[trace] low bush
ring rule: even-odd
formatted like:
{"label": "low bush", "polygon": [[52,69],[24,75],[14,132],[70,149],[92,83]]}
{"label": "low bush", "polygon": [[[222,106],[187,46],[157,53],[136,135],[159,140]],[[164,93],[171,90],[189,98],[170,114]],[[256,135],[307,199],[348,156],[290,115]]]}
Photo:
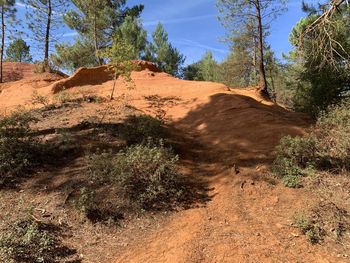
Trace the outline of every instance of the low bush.
{"label": "low bush", "polygon": [[306,237],[311,244],[316,244],[323,240],[325,233],[324,231],[318,223],[312,220],[304,214],[300,214],[295,217],[294,221],[294,225],[299,228]]}
{"label": "low bush", "polygon": [[350,168],[350,100],[347,100],[340,104],[341,105],[331,107],[328,112],[321,113],[315,128],[315,132],[319,142],[317,146],[317,154],[319,158],[319,165],[323,168],[328,169],[344,169],[349,170]]}
{"label": "low bush", "polygon": [[7,117],[0,118],[0,185],[7,181],[7,180],[17,176],[23,176],[34,168],[38,163],[40,159],[41,144],[32,134],[29,124],[33,119],[30,114],[18,111]]}
{"label": "low bush", "polygon": [[304,137],[295,137],[287,136],[282,138],[280,143],[277,148],[277,156],[275,160],[273,165],[273,169],[274,173],[281,177],[284,184],[288,187],[296,188],[301,186],[300,180],[302,176],[304,176],[310,167],[314,166],[315,160],[316,139],[312,136]]}
{"label": "low bush", "polygon": [[45,96],[41,95],[35,90],[32,95],[31,102],[33,105],[37,105],[37,104],[45,106],[45,107],[49,105],[49,99]]}
{"label": "low bush", "polygon": [[84,215],[88,215],[90,212],[94,210],[96,206],[94,198],[95,196],[95,192],[92,190],[86,187],[84,187],[80,189],[80,190],[78,198],[75,201],[74,199],[74,204],[75,208],[79,211]]}
{"label": "low bush", "polygon": [[350,102],[348,101],[333,107],[326,112],[321,114],[315,126],[309,134],[303,137],[297,137],[293,138],[289,136],[282,138],[277,150],[277,155],[273,167],[273,172],[282,178],[286,186],[292,187],[296,187],[300,186],[300,177],[314,173],[314,169],[331,171],[332,172],[350,170]]}
{"label": "low bush", "polygon": [[48,262],[46,263],[56,262],[58,240],[47,230],[48,226],[44,224],[31,219],[26,219],[8,225],[4,231],[0,236],[0,254],[1,262],[10,263],[30,262],[37,263]]}
{"label": "low bush", "polygon": [[66,91],[62,91],[54,95],[53,100],[57,103],[63,104],[66,103],[72,102],[76,100],[76,97],[72,94]]}
{"label": "low bush", "polygon": [[149,142],[148,143],[135,145],[128,148],[124,151],[119,152],[118,154],[106,153],[91,156],[89,168],[93,180],[100,184],[113,184],[120,188],[121,195],[143,209],[160,209],[175,205],[183,199],[186,192],[186,189],[182,175],[178,173],[177,168],[178,156],[174,155],[171,150],[164,147],[161,142],[159,145]]}
{"label": "low bush", "polygon": [[165,130],[163,126],[163,122],[160,120],[147,115],[143,115],[139,116],[134,115],[128,117],[124,124],[125,124],[123,132],[128,144],[136,144],[146,142],[150,138],[157,140],[164,138],[165,134]]}

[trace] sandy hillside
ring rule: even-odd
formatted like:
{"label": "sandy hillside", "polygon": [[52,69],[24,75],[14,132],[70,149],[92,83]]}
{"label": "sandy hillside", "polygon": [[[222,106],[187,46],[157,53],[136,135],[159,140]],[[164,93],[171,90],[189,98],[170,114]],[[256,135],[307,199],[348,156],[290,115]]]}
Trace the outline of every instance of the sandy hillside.
{"label": "sandy hillside", "polygon": [[[185,169],[189,170],[194,178],[207,183],[210,200],[203,205],[173,214],[164,222],[153,228],[142,230],[137,239],[127,235],[116,237],[121,243],[108,246],[108,252],[99,251],[98,253],[112,254],[114,259],[107,262],[120,263],[139,263],[143,262],[156,263],[173,263],[203,262],[207,263],[242,262],[347,262],[337,256],[337,247],[330,248],[309,244],[291,224],[292,216],[308,202],[312,203],[312,197],[302,189],[288,189],[267,179],[267,167],[271,164],[275,147],[281,137],[287,134],[302,134],[309,123],[305,116],[291,112],[259,97],[254,90],[243,90],[229,89],[222,84],[207,82],[195,82],[180,80],[162,72],[158,72],[143,62],[143,70],[133,73],[134,87],[130,90],[123,84],[122,80],[118,80],[115,100],[98,106],[85,105],[81,108],[71,111],[67,117],[69,125],[74,126],[87,116],[95,113],[103,107],[116,105],[119,97],[123,95],[128,104],[142,112],[164,118],[183,141],[183,154],[182,159]],[[105,68],[80,69],[76,74],[66,80],[52,75],[25,79],[2,87],[0,102],[2,110],[13,107],[19,104],[31,108],[30,98],[34,90],[51,100],[56,93],[63,91],[74,96],[94,95],[106,98],[110,95],[113,83]],[[49,125],[55,125],[54,116]]]}
{"label": "sandy hillside", "polygon": [[3,67],[3,71],[4,77],[3,81],[6,82],[16,81],[22,79],[30,77],[34,75],[35,65],[30,63],[9,62],[4,62]]}

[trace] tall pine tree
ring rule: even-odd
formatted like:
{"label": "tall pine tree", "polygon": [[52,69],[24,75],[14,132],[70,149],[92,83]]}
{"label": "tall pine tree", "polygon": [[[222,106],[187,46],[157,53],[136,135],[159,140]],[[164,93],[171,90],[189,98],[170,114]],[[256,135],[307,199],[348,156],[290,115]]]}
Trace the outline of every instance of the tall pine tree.
{"label": "tall pine tree", "polygon": [[67,4],[67,0],[22,0],[27,8],[26,19],[28,24],[28,28],[31,30],[33,39],[37,42],[37,46],[43,49],[43,59],[44,65],[43,69],[48,70],[49,63],[49,59],[51,43],[55,41],[55,37],[57,34],[56,30],[62,22],[61,15],[64,11]]}
{"label": "tall pine tree", "polygon": [[6,50],[6,61],[13,62],[30,62],[32,61],[32,57],[30,54],[30,48],[24,40],[20,38],[19,38],[17,39],[16,39],[10,44]]}
{"label": "tall pine tree", "polygon": [[16,0],[0,0],[1,23],[1,38],[0,69],[0,83],[4,82],[3,81],[3,63],[5,47],[5,43],[7,28],[15,19],[16,10],[15,5]]}
{"label": "tall pine tree", "polygon": [[168,39],[168,35],[161,23],[158,23],[156,28],[152,35],[152,42],[147,46],[146,52],[145,59],[152,62],[156,63],[159,69],[165,72],[174,76],[181,76],[181,68],[186,58],[174,47],[170,44]]}
{"label": "tall pine tree", "polygon": [[250,22],[253,26],[251,32],[254,34],[252,39],[256,39],[257,55],[257,66],[259,74],[259,90],[264,95],[268,95],[268,91],[265,66],[264,45],[266,36],[266,32],[268,29],[272,20],[278,16],[281,12],[285,10],[285,0],[254,0],[250,1],[242,0],[218,0],[217,4],[219,11],[221,14],[220,20],[225,27],[230,31],[231,38],[234,42],[235,37],[239,36],[242,29],[246,29]]}
{"label": "tall pine tree", "polygon": [[131,8],[126,7],[126,0],[71,0],[75,7],[75,8],[64,15],[64,20],[71,29],[76,30],[85,43],[89,43],[93,45],[95,58],[98,64],[103,64],[104,62],[100,54],[106,48],[112,46],[112,40],[114,35],[127,16],[138,17],[144,8],[143,5],[138,5]]}

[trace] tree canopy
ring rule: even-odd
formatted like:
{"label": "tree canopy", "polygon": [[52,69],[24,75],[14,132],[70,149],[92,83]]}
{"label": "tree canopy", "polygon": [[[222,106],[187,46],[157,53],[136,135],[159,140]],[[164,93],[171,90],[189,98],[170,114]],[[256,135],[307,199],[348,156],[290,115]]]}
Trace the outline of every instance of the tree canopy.
{"label": "tree canopy", "polygon": [[32,62],[32,57],[30,53],[30,46],[28,46],[26,42],[22,39],[18,38],[19,39],[16,39],[10,44],[6,50],[6,61],[13,62]]}
{"label": "tree canopy", "polygon": [[152,40],[149,44],[146,49],[146,53],[144,57],[145,59],[157,64],[158,68],[165,72],[175,76],[180,76],[181,74],[182,66],[186,58],[181,54],[180,54],[179,50],[172,46],[168,38],[168,34],[161,23],[158,24],[155,30],[152,34]]}

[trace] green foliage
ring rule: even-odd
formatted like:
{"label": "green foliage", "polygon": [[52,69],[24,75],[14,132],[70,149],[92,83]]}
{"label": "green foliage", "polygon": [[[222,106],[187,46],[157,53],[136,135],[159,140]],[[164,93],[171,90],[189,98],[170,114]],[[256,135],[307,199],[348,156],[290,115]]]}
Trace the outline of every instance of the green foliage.
{"label": "green foliage", "polygon": [[316,139],[312,136],[298,137],[285,136],[287,137],[282,138],[280,143],[277,149],[279,158],[292,160],[292,162],[304,168],[310,165],[314,165],[315,155],[316,143],[317,143]]}
{"label": "green foliage", "polygon": [[96,206],[94,198],[95,198],[95,192],[85,187],[84,187],[80,189],[80,190],[78,198],[75,201],[74,199],[74,204],[75,208],[83,214],[86,215],[88,215]]}
{"label": "green foliage", "polygon": [[321,167],[339,170],[343,169],[350,170],[350,100],[346,100],[339,104],[340,105],[330,107],[327,112],[321,113],[316,125],[316,134],[319,142],[317,146],[317,154],[319,157],[319,162]]}
{"label": "green foliage", "polygon": [[39,263],[46,262],[51,263],[56,262],[55,250],[57,249],[58,240],[47,230],[47,226],[32,219],[18,221],[8,226],[0,236],[0,255],[2,262],[9,263],[15,263],[26,262]]}
{"label": "green foliage", "polygon": [[349,35],[350,35],[348,18],[349,14],[349,8],[340,7],[338,12],[330,17],[327,23],[315,28],[313,32],[305,35],[304,32],[319,16],[313,12],[308,16],[300,20],[296,26],[294,27],[290,36],[290,41],[296,49],[290,54],[290,60],[297,65],[298,70],[295,79],[295,88],[294,104],[296,109],[317,116],[319,112],[325,110],[330,105],[338,102],[349,92],[350,74],[348,69],[350,49]]}
{"label": "green foliage", "polygon": [[55,41],[57,33],[59,27],[62,22],[62,17],[60,14],[64,13],[67,5],[67,1],[63,0],[21,0],[26,7],[27,10],[26,15],[26,20],[28,29],[32,32],[31,38],[36,41],[38,50],[43,50],[43,63],[46,64],[49,62],[49,54],[52,42]]}
{"label": "green foliage", "polygon": [[131,72],[136,69],[136,65],[131,61],[134,57],[134,47],[124,39],[117,36],[113,38],[113,43],[111,47],[106,49],[101,53],[101,57],[105,58],[108,63],[109,69],[114,73],[114,80],[121,76],[129,82],[131,81]]}
{"label": "green foliage", "polygon": [[49,101],[47,97],[39,94],[36,90],[35,90],[32,95],[31,102],[33,105],[37,105],[37,104],[41,105],[46,106],[49,104]]}
{"label": "green foliage", "polygon": [[324,231],[318,223],[314,222],[308,218],[305,214],[300,214],[295,217],[294,222],[295,226],[299,228],[306,237],[311,244],[316,244],[323,240],[325,234]]}
{"label": "green foliage", "polygon": [[[108,64],[108,71],[113,72],[114,83],[112,91],[110,98],[112,100],[115,92],[116,82],[119,77],[123,77],[124,81],[128,84],[133,84],[131,77],[131,72],[137,69],[137,65],[132,61],[134,54],[134,47],[129,43],[125,40],[120,38],[119,36],[114,37],[112,47],[108,48],[101,52],[101,56],[107,60]],[[133,87],[129,85],[129,89]]]}
{"label": "green foliage", "polygon": [[184,78],[188,80],[213,81],[213,82],[221,80],[220,79],[219,72],[219,67],[218,63],[214,60],[212,52],[208,51],[204,54],[204,55],[201,60],[196,63],[193,64],[188,66],[184,69]]}
{"label": "green foliage", "polygon": [[314,136],[300,137],[294,137],[289,136],[282,138],[277,148],[277,156],[274,162],[273,167],[273,172],[282,178],[283,183],[288,187],[297,188],[301,186],[301,176],[309,175],[312,168],[315,164],[317,160],[316,154],[316,150],[317,140]]}
{"label": "green foliage", "polygon": [[143,54],[144,54],[147,42],[147,34],[146,30],[143,29],[142,24],[137,18],[128,16],[118,29],[117,32],[118,39],[122,39],[127,45],[132,47],[132,51],[130,55],[131,59],[138,59],[142,58]]}
{"label": "green foliage", "polygon": [[314,173],[314,169],[330,170],[333,172],[344,170],[350,170],[350,118],[349,101],[345,101],[339,105],[329,108],[328,112],[322,113],[315,126],[309,134],[302,137],[297,137],[293,138],[289,136],[282,138],[277,150],[277,156],[274,162],[273,172],[282,177],[286,185],[292,187],[300,186],[298,181],[301,176],[309,175]]}
{"label": "green foliage", "polygon": [[12,42],[11,43],[6,50],[6,61],[15,62],[32,62],[32,57],[30,54],[30,46],[28,46],[26,42],[22,39],[18,38],[19,39],[16,39]]}
{"label": "green foliage", "polygon": [[145,59],[152,62],[156,63],[159,69],[165,72],[174,76],[180,76],[181,72],[181,68],[186,58],[174,47],[170,44],[168,39],[168,35],[161,23],[158,24],[155,30],[152,34],[152,41],[146,49]]}
{"label": "green foliage", "polygon": [[248,52],[244,50],[239,48],[235,48],[224,61],[220,64],[222,82],[228,86],[233,87],[245,87],[258,85],[257,84],[256,70],[252,63],[252,59]]}
{"label": "green foliage", "polygon": [[150,138],[156,140],[163,139],[165,136],[165,130],[162,121],[147,115],[135,116],[129,116],[125,123],[124,130],[123,132],[128,144],[134,144],[143,143],[150,139]]}
{"label": "green foliage", "polygon": [[106,47],[111,46],[112,37],[117,31],[120,26],[124,21],[126,16],[138,17],[143,9],[142,5],[135,6],[131,8],[125,8],[126,0],[71,0],[77,9],[68,11],[63,17],[65,22],[70,28],[77,31],[79,35],[83,40],[93,44],[95,58],[97,63],[102,64],[103,60],[100,56],[100,52]]}
{"label": "green foliage", "polygon": [[114,184],[120,188],[121,195],[127,198],[134,204],[144,209],[161,209],[166,207],[170,207],[183,199],[183,195],[185,192],[185,188],[182,177],[177,171],[178,156],[174,155],[169,149],[165,148],[162,144],[158,145],[151,143],[132,146],[114,156],[110,153],[104,153],[100,155],[91,155],[90,170],[93,180],[102,183]]}
{"label": "green foliage", "polygon": [[200,67],[199,62],[197,62],[192,64],[191,64],[185,67],[183,73],[183,78],[186,80],[203,81],[203,78],[200,73]]}
{"label": "green foliage", "polygon": [[40,159],[40,142],[33,136],[29,125],[33,118],[28,113],[16,112],[7,117],[3,117],[0,121],[0,182],[4,184],[7,180],[17,176],[24,176],[35,167]]}
{"label": "green foliage", "polygon": [[90,176],[94,183],[98,185],[102,185],[113,181],[116,173],[115,160],[115,156],[116,155],[111,152],[102,152],[102,153],[91,155],[89,158],[89,170]]}
{"label": "green foliage", "polygon": [[73,44],[56,44],[55,48],[57,53],[51,55],[51,59],[54,65],[60,68],[62,68],[72,72],[81,67],[90,67],[97,66],[98,62],[95,55],[95,50],[92,42],[81,38],[77,38]]}
{"label": "green foliage", "polygon": [[72,95],[74,94],[72,94],[67,91],[62,91],[58,93],[53,96],[53,100],[58,103],[62,104],[71,102],[75,100],[77,98]]}

